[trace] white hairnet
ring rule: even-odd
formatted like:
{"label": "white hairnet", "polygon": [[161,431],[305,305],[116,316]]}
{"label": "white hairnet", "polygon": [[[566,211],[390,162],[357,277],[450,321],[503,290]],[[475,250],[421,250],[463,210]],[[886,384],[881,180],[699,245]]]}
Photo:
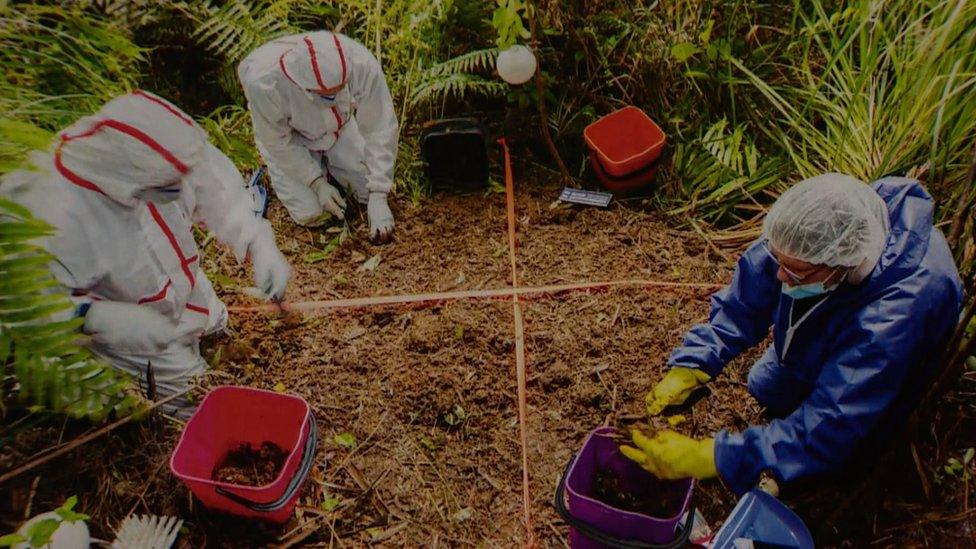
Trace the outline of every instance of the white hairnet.
{"label": "white hairnet", "polygon": [[288,78],[306,90],[321,90],[332,89],[345,84],[347,77],[347,61],[337,34],[326,31],[320,31],[300,36],[295,46],[281,57],[282,68]]}
{"label": "white hairnet", "polygon": [[869,261],[872,268],[882,252],[888,234],[888,214],[886,204],[872,188],[851,176],[835,173],[828,173],[802,181],[784,192],[773,205],[764,220],[763,233],[775,250],[792,258],[818,265],[858,267]]}
{"label": "white hairnet", "polygon": [[81,119],[62,132],[55,147],[54,162],[61,174],[78,184],[88,187],[93,186],[99,191],[126,205],[134,204],[136,193],[147,188],[160,187],[181,180],[203,157],[204,148],[208,142],[205,132],[187,115],[170,103],[148,92],[137,91],[113,99],[92,115]]}

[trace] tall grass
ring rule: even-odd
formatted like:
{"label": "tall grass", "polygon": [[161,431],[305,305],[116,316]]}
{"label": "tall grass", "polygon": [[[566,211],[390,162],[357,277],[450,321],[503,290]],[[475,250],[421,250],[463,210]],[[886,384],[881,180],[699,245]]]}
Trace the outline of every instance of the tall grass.
{"label": "tall grass", "polygon": [[126,37],[127,33],[113,22],[76,7],[72,8],[26,4],[10,5],[3,2],[0,6],[0,69],[5,77],[0,80],[0,174],[16,167],[30,148],[36,148],[49,138],[49,133],[69,124],[75,119],[92,112],[109,99],[134,87],[139,77],[138,64],[143,60],[143,51]]}
{"label": "tall grass", "polygon": [[[828,171],[844,172],[868,182],[887,175],[921,175],[939,203],[939,220],[955,222],[953,243],[963,270],[972,270],[972,224],[962,228],[971,215],[958,216],[956,212],[971,211],[976,194],[967,189],[966,174],[976,130],[976,3],[965,0],[854,0],[834,9],[835,2],[793,0],[792,23],[769,36],[779,36],[779,45],[764,44],[766,55],[742,55],[739,47],[716,48],[711,79],[722,78],[730,99],[718,125],[700,123],[696,135],[685,134],[677,150],[672,191],[681,201],[671,212],[692,215],[725,229],[716,234],[714,242],[738,247],[758,235],[758,221],[767,204],[794,181]],[[705,55],[705,47],[695,42],[684,49],[699,57]],[[698,82],[703,76],[696,71],[685,74]],[[723,78],[723,66],[732,69]]]}
{"label": "tall grass", "polygon": [[902,174],[925,165],[931,186],[947,202],[962,191],[976,126],[976,3],[965,0],[860,0],[842,11],[830,12],[822,0],[798,2],[794,64],[784,67],[785,83],[772,83],[759,77],[740,60],[729,59],[766,100],[753,110],[756,125],[791,162],[797,177],[807,177],[826,171],[840,171],[869,182],[888,174]]}

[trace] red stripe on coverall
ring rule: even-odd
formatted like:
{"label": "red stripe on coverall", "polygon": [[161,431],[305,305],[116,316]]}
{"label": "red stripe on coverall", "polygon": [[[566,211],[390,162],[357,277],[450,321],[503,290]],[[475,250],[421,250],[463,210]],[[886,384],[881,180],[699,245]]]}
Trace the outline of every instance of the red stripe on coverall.
{"label": "red stripe on coverall", "polygon": [[337,122],[338,126],[334,134],[337,139],[340,135],[340,133],[344,125],[344,122],[335,106],[331,107],[331,111],[335,118]]}
{"label": "red stripe on coverall", "polygon": [[329,89],[324,82],[321,75],[317,62],[317,55],[312,42],[308,37],[304,37],[303,39],[306,45],[310,55],[310,60],[317,83],[322,91]]}
{"label": "red stripe on coverall", "polygon": [[192,127],[195,123],[178,109],[161,98],[152,94],[137,89],[133,93],[133,95],[137,95],[146,99],[160,106],[161,106],[175,116],[187,125]]}
{"label": "red stripe on coverall", "polygon": [[172,280],[168,280],[167,282],[160,291],[153,295],[139,299],[137,303],[141,305],[142,304],[150,303],[160,301],[166,297],[168,290],[172,284]]}
{"label": "red stripe on coverall", "polygon": [[280,69],[286,78],[290,81],[295,85],[301,87],[293,78],[289,75],[283,60],[285,56],[293,50],[288,50],[279,57],[279,65]]}
{"label": "red stripe on coverall", "polygon": [[97,185],[92,182],[82,178],[65,166],[62,161],[62,149],[64,141],[58,144],[54,154],[54,165],[58,172],[70,182],[78,186],[104,195],[106,194]]}
{"label": "red stripe on coverall", "polygon": [[147,205],[154,220],[166,236],[170,244],[180,261],[180,265],[190,284],[192,289],[195,285],[195,278],[188,266],[198,257],[196,256],[188,260],[179,246],[174,234],[160,214],[154,203],[150,202]]}
{"label": "red stripe on coverall", "polygon": [[62,135],[62,143],[68,142],[77,139],[88,137],[96,133],[106,126],[126,134],[138,140],[159,154],[179,172],[184,175],[189,172],[189,167],[182,162],[172,153],[147,134],[131,125],[112,119],[105,119],[100,121],[89,130],[83,133],[74,135]]}
{"label": "red stripe on coverall", "polygon": [[188,174],[189,168],[174,155],[151,137],[135,127],[113,119],[106,119],[98,122],[85,132],[73,135],[63,134],[54,154],[54,164],[59,173],[71,182],[86,189],[105,194],[96,184],[83,178],[65,166],[62,159],[62,150],[64,145],[71,141],[92,136],[107,127],[128,135],[138,140],[159,154],[181,174]]}
{"label": "red stripe on coverall", "polygon": [[341,46],[340,41],[337,34],[333,33],[332,34],[341,64],[342,75],[341,79],[340,86],[345,84],[346,80],[347,72],[347,68],[343,50]]}
{"label": "red stripe on coverall", "polygon": [[186,305],[186,309],[195,312],[206,315],[209,315],[209,309],[207,308],[187,303]]}
{"label": "red stripe on coverall", "polygon": [[[317,61],[317,53],[312,42],[307,36],[303,38],[310,55],[310,61],[317,83],[322,91],[330,90],[324,82]],[[342,47],[337,35],[333,33],[334,40],[341,66],[341,81],[336,87],[342,86],[346,82],[347,72],[347,65]],[[284,56],[294,50],[288,50],[281,55],[278,60],[280,69],[287,79],[297,86],[302,87],[291,76],[288,72],[284,60]]]}

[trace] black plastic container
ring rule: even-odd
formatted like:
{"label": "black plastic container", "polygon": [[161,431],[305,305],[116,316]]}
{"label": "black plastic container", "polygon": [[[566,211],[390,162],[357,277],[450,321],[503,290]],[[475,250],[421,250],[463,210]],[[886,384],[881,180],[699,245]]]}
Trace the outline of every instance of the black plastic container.
{"label": "black plastic container", "polygon": [[489,169],[487,149],[487,129],[479,120],[472,118],[456,118],[430,122],[424,128],[421,138],[421,153],[426,165],[426,171],[434,191],[445,190],[465,192],[484,188],[488,186]]}

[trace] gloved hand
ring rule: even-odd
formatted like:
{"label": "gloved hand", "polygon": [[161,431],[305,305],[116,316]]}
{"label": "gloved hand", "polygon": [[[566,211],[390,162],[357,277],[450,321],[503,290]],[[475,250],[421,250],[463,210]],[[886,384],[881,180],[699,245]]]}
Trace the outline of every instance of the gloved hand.
{"label": "gloved hand", "polygon": [[276,245],[273,233],[269,226],[264,226],[251,243],[248,249],[251,257],[256,287],[262,291],[274,301],[282,301],[291,270],[287,261]]}
{"label": "gloved hand", "polygon": [[387,201],[387,195],[383,193],[370,193],[367,206],[367,214],[369,223],[370,237],[375,243],[384,243],[390,241],[393,235],[394,225],[394,218]]}
{"label": "gloved hand", "polygon": [[699,369],[680,367],[671,368],[660,382],[646,395],[645,400],[648,415],[653,416],[660,414],[666,406],[682,404],[695,389],[709,380],[710,376]]}
{"label": "gloved hand", "polygon": [[637,430],[633,430],[632,439],[636,447],[621,446],[620,449],[623,454],[660,479],[677,479],[691,477],[701,480],[716,477],[717,473],[714,457],[714,438],[696,440],[673,431],[667,430],[658,433],[652,437],[647,437]]}
{"label": "gloved hand", "polygon": [[317,194],[320,205],[326,211],[334,215],[340,220],[344,220],[344,211],[346,207],[346,203],[339,191],[332,185],[327,182],[324,176],[320,176],[313,181],[310,185],[311,189]]}
{"label": "gloved hand", "polygon": [[94,342],[119,350],[140,353],[152,353],[160,351],[172,342],[177,341],[177,326],[175,322],[147,306],[143,306],[131,303],[112,301],[97,301],[92,303],[85,317],[83,332],[90,335]]}

